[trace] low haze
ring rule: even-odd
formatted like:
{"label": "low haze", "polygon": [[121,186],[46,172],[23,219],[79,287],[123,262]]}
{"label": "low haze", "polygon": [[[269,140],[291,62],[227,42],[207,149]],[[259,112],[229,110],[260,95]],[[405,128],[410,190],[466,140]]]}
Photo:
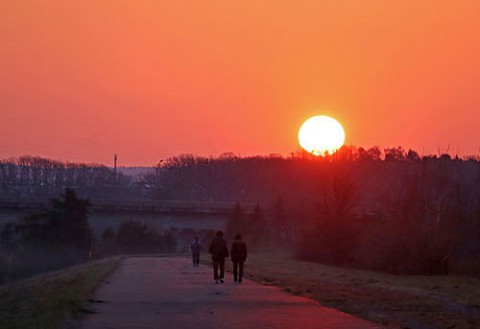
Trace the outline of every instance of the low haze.
{"label": "low haze", "polygon": [[366,147],[377,145],[382,147],[399,146],[415,149],[421,153],[449,152],[462,155],[479,154],[480,66],[480,1],[468,1],[373,1],[286,1],[280,7],[277,1],[89,1],[74,2],[0,0],[0,158],[30,154],[70,161],[96,162],[110,164],[114,153],[118,153],[122,165],[155,165],[160,159],[183,153],[218,155],[225,152],[247,155],[276,153],[285,154],[298,150],[297,133],[303,121],[314,115],[325,114],[336,118],[345,128],[347,144]]}

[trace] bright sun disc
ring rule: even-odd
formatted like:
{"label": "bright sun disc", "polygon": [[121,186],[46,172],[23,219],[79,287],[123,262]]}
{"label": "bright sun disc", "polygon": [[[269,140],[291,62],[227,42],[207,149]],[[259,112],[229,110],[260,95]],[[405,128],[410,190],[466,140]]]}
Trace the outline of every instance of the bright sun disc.
{"label": "bright sun disc", "polygon": [[305,121],[299,130],[298,137],[300,145],[307,151],[315,155],[321,155],[332,154],[344,144],[345,138],[344,128],[341,126],[339,122],[332,118],[327,116],[314,116]]}

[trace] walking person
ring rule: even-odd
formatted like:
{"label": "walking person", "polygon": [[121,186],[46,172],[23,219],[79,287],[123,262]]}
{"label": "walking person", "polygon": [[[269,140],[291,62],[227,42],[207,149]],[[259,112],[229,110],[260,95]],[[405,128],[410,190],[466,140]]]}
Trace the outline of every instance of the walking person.
{"label": "walking person", "polygon": [[244,264],[246,260],[247,256],[247,248],[245,242],[243,242],[241,234],[236,234],[235,239],[232,245],[231,250],[231,259],[233,263],[233,270],[234,282],[241,284],[243,276],[244,268]]}
{"label": "walking person", "polygon": [[214,279],[215,283],[224,283],[225,263],[225,258],[229,256],[229,253],[226,241],[223,237],[223,231],[217,231],[215,237],[211,243],[209,250],[210,255],[211,253],[213,264],[213,271]]}
{"label": "walking person", "polygon": [[201,243],[198,236],[197,235],[191,244],[192,259],[193,263],[193,267],[198,267],[200,258],[200,253],[202,249]]}

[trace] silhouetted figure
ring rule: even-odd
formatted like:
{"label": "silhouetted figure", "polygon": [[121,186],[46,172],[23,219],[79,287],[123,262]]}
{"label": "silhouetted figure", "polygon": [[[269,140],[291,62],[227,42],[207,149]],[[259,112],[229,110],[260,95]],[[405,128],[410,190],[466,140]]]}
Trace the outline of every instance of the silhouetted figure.
{"label": "silhouetted figure", "polygon": [[200,257],[200,253],[202,249],[201,243],[198,236],[197,235],[191,244],[192,259],[193,263],[193,267],[197,267],[199,264]]}
{"label": "silhouetted figure", "polygon": [[[224,283],[225,262],[225,258],[229,256],[229,254],[226,241],[223,237],[223,231],[217,231],[216,235],[211,244],[209,248],[209,252],[212,256],[214,276],[215,283]],[[220,270],[220,273],[217,271]]]}
{"label": "silhouetted figure", "polygon": [[242,283],[243,274],[244,270],[244,264],[246,260],[247,256],[247,248],[245,242],[243,242],[241,234],[236,234],[235,239],[232,245],[231,250],[231,259],[233,263],[233,270],[234,282]]}

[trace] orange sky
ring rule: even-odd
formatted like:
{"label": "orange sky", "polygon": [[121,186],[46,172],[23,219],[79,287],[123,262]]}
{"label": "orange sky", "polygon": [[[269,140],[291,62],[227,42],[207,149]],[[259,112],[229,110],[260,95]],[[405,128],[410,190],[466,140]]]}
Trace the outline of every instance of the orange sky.
{"label": "orange sky", "polygon": [[73,161],[110,163],[114,153],[118,153],[121,165],[153,165],[160,159],[183,153],[193,153],[207,156],[230,152],[245,155],[278,153],[287,154],[298,149],[297,132],[302,122],[311,115],[326,114],[335,117],[345,126],[347,144],[368,147],[375,145],[412,147],[422,153],[435,153],[449,149],[451,153],[480,154],[480,1],[409,1],[357,1],[305,1],[144,0],[44,1],[0,0],[0,158],[28,154]]}

